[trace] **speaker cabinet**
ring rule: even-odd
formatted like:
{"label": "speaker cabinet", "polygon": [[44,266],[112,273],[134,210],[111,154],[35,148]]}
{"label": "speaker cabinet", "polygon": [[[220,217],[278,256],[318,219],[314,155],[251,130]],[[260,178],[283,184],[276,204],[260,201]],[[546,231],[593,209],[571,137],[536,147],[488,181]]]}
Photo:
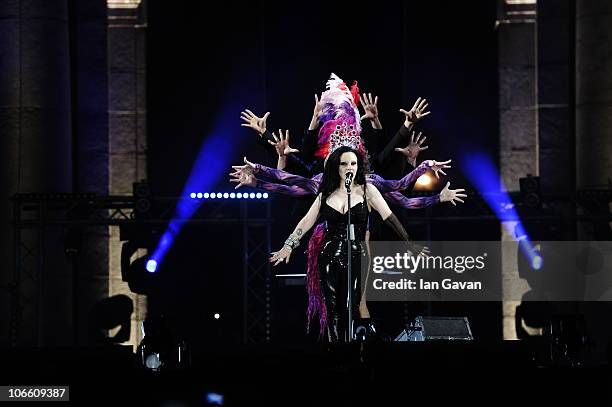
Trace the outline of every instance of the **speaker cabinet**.
{"label": "speaker cabinet", "polygon": [[431,317],[417,316],[414,321],[407,326],[394,340],[399,342],[404,341],[422,342],[425,341],[452,341],[456,340],[463,341],[472,341],[473,337],[468,319],[467,317]]}

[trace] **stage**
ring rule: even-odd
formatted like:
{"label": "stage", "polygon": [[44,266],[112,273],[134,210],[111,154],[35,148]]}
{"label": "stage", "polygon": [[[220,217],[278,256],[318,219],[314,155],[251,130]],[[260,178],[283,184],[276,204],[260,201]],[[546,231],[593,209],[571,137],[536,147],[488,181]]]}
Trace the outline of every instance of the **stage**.
{"label": "stage", "polygon": [[0,259],[0,386],[70,386],[69,400],[84,405],[320,405],[427,406],[448,403],[524,404],[569,402],[568,395],[577,394],[580,404],[608,392],[612,357],[612,94],[612,2],[603,0],[504,0],[380,2],[363,6],[347,1],[216,3],[188,0],[18,0],[0,2],[2,61],[0,65]]}
{"label": "stage", "polygon": [[[410,405],[415,401],[429,403],[470,403],[479,400],[523,400],[560,401],[580,390],[582,394],[606,396],[611,370],[605,365],[571,365],[563,362],[546,360],[547,346],[516,341],[506,341],[497,344],[471,343],[421,343],[407,342],[301,346],[257,345],[223,348],[195,349],[187,366],[154,371],[138,365],[137,358],[128,347],[90,348],[18,349],[2,355],[3,376],[2,383],[6,385],[70,385],[70,400],[85,405],[110,402],[120,405],[131,402],[141,405],[172,405],[163,403],[172,400],[183,402],[177,405],[216,405],[219,395],[223,398],[223,405],[257,406],[262,405]],[[494,390],[497,395],[484,396]]]}

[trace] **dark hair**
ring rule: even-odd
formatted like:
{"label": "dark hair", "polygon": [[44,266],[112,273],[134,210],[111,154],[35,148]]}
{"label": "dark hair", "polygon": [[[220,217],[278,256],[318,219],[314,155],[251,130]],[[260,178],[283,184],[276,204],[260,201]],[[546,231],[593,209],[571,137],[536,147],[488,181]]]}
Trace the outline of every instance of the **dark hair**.
{"label": "dark hair", "polygon": [[329,156],[325,165],[321,182],[318,192],[322,194],[323,201],[341,185],[341,178],[339,173],[340,159],[341,155],[348,152],[351,152],[355,154],[357,158],[357,172],[354,178],[354,183],[363,185],[365,189],[366,180],[365,177],[364,158],[359,152],[347,146],[342,146],[337,149],[331,154]]}

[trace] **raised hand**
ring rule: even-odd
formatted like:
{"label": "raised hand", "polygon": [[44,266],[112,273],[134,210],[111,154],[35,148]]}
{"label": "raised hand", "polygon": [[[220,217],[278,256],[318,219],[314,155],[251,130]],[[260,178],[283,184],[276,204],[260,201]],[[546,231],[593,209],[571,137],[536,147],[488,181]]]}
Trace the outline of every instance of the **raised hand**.
{"label": "raised hand", "polygon": [[455,207],[456,205],[455,201],[463,203],[465,202],[460,198],[466,198],[465,189],[457,189],[453,190],[449,189],[450,183],[451,182],[447,182],[447,183],[443,189],[440,193],[440,202],[451,202]]}
{"label": "raised hand", "polygon": [[238,166],[233,166],[231,167],[235,170],[240,170],[245,172],[249,174],[254,174],[258,172],[257,164],[251,162],[247,160],[246,156],[242,158],[245,164],[246,165]]}
{"label": "raised hand", "polygon": [[428,160],[429,167],[433,170],[435,175],[439,180],[439,176],[438,172],[439,172],[444,175],[448,175],[443,171],[443,169],[450,168],[452,167],[448,164],[453,160],[448,160],[443,162],[439,162],[434,160]]}
{"label": "raised hand", "polygon": [[266,123],[267,119],[271,112],[266,112],[263,117],[260,118],[248,109],[241,112],[241,119],[246,123],[242,123],[241,126],[251,128],[257,132],[260,136],[267,130]]}
{"label": "raised hand", "polygon": [[256,185],[256,180],[254,174],[258,172],[258,170],[255,164],[249,161],[244,156],[244,161],[245,165],[239,166],[232,166],[233,172],[228,175],[235,177],[229,181],[237,183],[239,184],[234,188],[237,189],[243,186],[250,186],[252,187]]}
{"label": "raised hand", "polygon": [[284,260],[287,264],[289,261],[292,250],[291,248],[287,246],[283,246],[283,248],[278,251],[270,253],[272,254],[272,255],[269,260],[270,262],[274,262],[273,266],[275,266],[282,262]]}
{"label": "raised hand", "polygon": [[237,170],[229,175],[235,178],[229,180],[239,184],[234,188],[237,189],[243,186],[248,186],[253,187],[256,185],[256,181],[254,175],[244,171]]}
{"label": "raised hand", "polygon": [[300,150],[289,147],[289,130],[286,130],[285,136],[280,128],[279,130],[279,136],[277,137],[275,133],[272,133],[273,139],[274,137],[275,143],[268,139],[268,143],[275,147],[277,153],[279,157],[284,157],[292,153],[296,153]]}
{"label": "raised hand", "polygon": [[361,115],[361,120],[369,119],[372,120],[376,120],[378,117],[378,111],[377,106],[378,98],[376,95],[372,101],[372,95],[370,92],[369,94],[363,93],[361,97],[360,102],[364,109],[365,113],[362,117]]}
{"label": "raised hand", "polygon": [[419,97],[411,109],[407,111],[403,109],[399,109],[405,116],[405,122],[406,128],[416,123],[424,117],[430,114],[431,112],[427,110],[428,104],[426,100]]}
{"label": "raised hand", "polygon": [[409,144],[404,148],[395,148],[395,151],[400,153],[406,156],[407,161],[414,167],[416,167],[416,160],[420,151],[428,149],[428,146],[421,147],[426,138],[424,135],[421,139],[422,133],[421,131],[415,138],[415,132],[413,131],[411,135],[411,139]]}
{"label": "raised hand", "polygon": [[319,97],[316,93],[314,96],[315,100],[315,103],[313,111],[313,117],[312,115],[311,121],[309,125],[309,131],[313,131],[317,129],[319,123],[319,119],[322,113],[324,105],[324,103],[320,101]]}
{"label": "raised hand", "polygon": [[313,111],[313,118],[319,118],[321,114],[323,109],[324,103],[319,100],[319,95],[315,94],[314,96],[315,100],[315,103]]}

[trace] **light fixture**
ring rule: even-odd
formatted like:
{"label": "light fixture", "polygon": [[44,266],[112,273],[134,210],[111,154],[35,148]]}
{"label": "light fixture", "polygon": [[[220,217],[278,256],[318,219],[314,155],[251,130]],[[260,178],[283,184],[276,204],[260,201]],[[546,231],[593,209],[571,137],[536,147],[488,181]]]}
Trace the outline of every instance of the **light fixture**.
{"label": "light fixture", "polygon": [[142,325],[143,338],[137,349],[137,353],[141,366],[155,372],[163,370],[175,370],[188,367],[190,363],[190,353],[185,341],[179,340],[171,331],[168,324],[163,315],[157,316],[148,316],[145,320]]}
{"label": "light fixture", "polygon": [[416,184],[420,186],[426,187],[431,185],[432,181],[430,176],[427,174],[423,174],[417,179]]}
{"label": "light fixture", "polygon": [[158,267],[157,261],[153,259],[149,259],[146,264],[146,268],[148,272],[153,273],[157,270],[157,265]]}

